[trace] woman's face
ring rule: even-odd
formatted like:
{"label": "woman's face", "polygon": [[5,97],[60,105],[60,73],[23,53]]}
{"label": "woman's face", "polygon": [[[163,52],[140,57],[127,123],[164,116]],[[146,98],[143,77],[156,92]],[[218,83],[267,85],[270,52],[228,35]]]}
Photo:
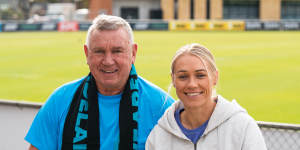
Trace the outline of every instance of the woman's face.
{"label": "woman's face", "polygon": [[176,89],[176,93],[178,97],[183,103],[185,108],[202,107],[209,103],[207,102],[212,102],[212,96],[213,88],[217,81],[217,72],[211,72],[211,70],[207,70],[208,66],[204,60],[203,61],[198,57],[194,55],[190,54],[183,54],[177,58],[174,65],[174,69],[172,75],[172,81],[175,88]]}

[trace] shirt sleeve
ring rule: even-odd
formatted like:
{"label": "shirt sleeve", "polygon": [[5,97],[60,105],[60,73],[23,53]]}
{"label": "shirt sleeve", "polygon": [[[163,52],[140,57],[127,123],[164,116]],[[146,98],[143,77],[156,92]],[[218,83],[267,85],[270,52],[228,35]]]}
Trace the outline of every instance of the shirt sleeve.
{"label": "shirt sleeve", "polygon": [[55,102],[57,98],[57,93],[53,93],[46,102],[41,108],[34,119],[30,128],[26,136],[25,135],[25,140],[40,150],[54,150],[58,149],[59,119],[58,113],[56,107],[57,109],[57,106]]}

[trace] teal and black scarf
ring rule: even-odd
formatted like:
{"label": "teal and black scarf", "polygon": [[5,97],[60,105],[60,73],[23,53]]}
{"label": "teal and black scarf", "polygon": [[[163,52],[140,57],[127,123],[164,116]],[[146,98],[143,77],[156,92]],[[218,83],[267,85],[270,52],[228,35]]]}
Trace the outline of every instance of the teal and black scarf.
{"label": "teal and black scarf", "polygon": [[[94,78],[91,73],[83,80],[83,81],[75,93],[64,124],[63,136],[62,145],[62,150],[79,150],[77,149],[83,150],[87,149],[90,150],[99,150],[100,146],[100,137],[101,135],[99,127],[99,109],[96,83]],[[119,150],[132,150],[137,149],[137,131],[138,123],[137,125],[138,111],[138,103],[139,97],[138,97],[137,74],[134,65],[132,66],[129,77],[125,86],[120,103],[119,114],[120,139],[119,146]]]}

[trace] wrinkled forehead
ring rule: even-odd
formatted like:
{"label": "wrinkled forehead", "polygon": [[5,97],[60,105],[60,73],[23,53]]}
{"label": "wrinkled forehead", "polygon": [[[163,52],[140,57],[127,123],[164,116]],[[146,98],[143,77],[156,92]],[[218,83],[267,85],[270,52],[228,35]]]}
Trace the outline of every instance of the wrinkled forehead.
{"label": "wrinkled forehead", "polygon": [[113,46],[122,47],[126,47],[130,45],[130,42],[129,37],[126,31],[118,29],[116,30],[102,30],[104,31],[95,30],[91,32],[90,43],[91,47],[92,45],[99,46]]}

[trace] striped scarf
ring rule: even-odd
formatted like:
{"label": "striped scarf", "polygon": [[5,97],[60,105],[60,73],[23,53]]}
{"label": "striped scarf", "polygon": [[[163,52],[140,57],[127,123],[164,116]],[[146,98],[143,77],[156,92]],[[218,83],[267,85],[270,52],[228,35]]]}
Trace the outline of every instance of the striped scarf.
{"label": "striped scarf", "polygon": [[[99,150],[100,146],[100,137],[101,135],[99,127],[99,109],[96,83],[94,78],[90,72],[89,74],[83,81],[80,85],[75,93],[65,121],[63,133],[62,150],[87,150]],[[125,86],[120,103],[119,112],[119,125],[120,129],[119,150],[136,150],[137,148],[138,126],[137,122],[138,116],[138,102],[139,98],[138,91],[137,79],[138,77],[134,65],[132,65],[129,77]]]}

